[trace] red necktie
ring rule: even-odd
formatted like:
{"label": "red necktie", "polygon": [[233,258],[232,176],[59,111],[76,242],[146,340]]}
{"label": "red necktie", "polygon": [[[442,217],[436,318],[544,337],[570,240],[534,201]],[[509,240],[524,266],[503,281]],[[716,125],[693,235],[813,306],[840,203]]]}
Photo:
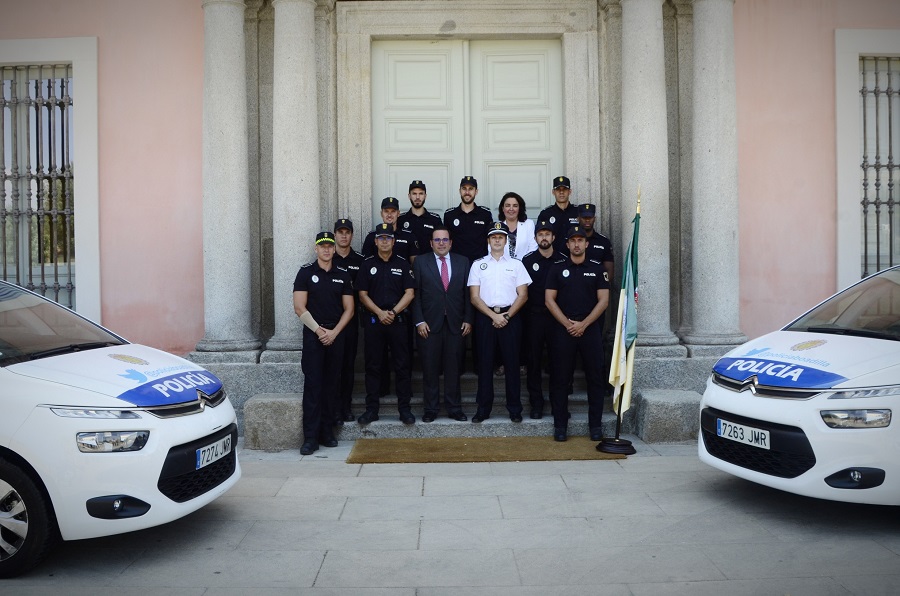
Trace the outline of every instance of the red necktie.
{"label": "red necktie", "polygon": [[446,261],[446,257],[442,256],[440,257],[441,265],[441,269],[440,273],[443,286],[446,292],[449,285],[449,276],[448,269]]}

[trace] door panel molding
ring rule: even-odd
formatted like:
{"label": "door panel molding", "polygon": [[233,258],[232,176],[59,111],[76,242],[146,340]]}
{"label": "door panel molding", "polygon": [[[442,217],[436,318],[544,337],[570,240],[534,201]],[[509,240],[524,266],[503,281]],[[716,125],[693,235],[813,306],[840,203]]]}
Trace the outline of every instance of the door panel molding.
{"label": "door panel molding", "polygon": [[[361,1],[336,3],[337,62],[336,67],[338,114],[337,128],[338,210],[361,223],[362,230],[373,226],[371,204],[373,193],[371,128],[372,124],[371,101],[373,91],[371,45],[374,40],[427,40],[437,43],[449,39],[561,39],[562,61],[561,80],[566,81],[563,108],[564,168],[574,183],[579,201],[600,202],[600,144],[598,15],[596,0],[571,0],[551,3],[524,0],[511,12],[508,3],[474,0],[454,1],[451,14],[445,1],[407,2],[400,0],[377,2]],[[549,179],[558,172],[551,172],[543,184],[547,193],[534,199],[540,204],[550,204]],[[471,156],[463,155],[463,171],[470,167]],[[438,192],[429,185],[429,204]],[[468,98],[470,90],[463,88],[462,93]],[[450,179],[448,185],[455,186],[455,181]]]}

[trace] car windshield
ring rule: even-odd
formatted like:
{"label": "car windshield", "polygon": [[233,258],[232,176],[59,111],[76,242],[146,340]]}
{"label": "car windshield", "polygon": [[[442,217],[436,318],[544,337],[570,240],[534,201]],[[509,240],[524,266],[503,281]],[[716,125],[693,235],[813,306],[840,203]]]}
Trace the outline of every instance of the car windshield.
{"label": "car windshield", "polygon": [[11,284],[0,282],[0,367],[41,358],[102,347],[127,343],[121,338],[51,301],[31,293]]}
{"label": "car windshield", "polygon": [[900,340],[900,269],[889,269],[872,276],[848,288],[824,302],[786,327],[785,330],[849,335],[891,340]]}

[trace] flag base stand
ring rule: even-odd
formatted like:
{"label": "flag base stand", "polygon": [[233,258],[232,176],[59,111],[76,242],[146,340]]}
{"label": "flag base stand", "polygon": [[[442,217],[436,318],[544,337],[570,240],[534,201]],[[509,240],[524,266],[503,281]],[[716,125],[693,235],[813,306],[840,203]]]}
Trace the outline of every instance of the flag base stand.
{"label": "flag base stand", "polygon": [[595,447],[598,451],[606,453],[614,454],[631,455],[636,453],[636,450],[633,446],[631,441],[619,438],[605,438]]}

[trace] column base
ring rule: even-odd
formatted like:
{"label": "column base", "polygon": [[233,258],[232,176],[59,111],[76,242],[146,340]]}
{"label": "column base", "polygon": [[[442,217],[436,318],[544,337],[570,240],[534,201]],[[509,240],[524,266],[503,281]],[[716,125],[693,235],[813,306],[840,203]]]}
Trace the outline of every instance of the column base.
{"label": "column base", "polygon": [[748,339],[745,335],[739,332],[731,333],[704,333],[688,332],[681,335],[685,344],[700,346],[722,346],[731,345],[736,346],[745,343]]}
{"label": "column base", "polygon": [[686,346],[687,348],[689,357],[694,358],[720,358],[741,344],[702,345],[691,344]]}
{"label": "column base", "polygon": [[293,364],[299,364],[301,361],[302,351],[298,350],[290,350],[270,349],[267,343],[267,349],[260,354],[260,364],[280,364],[284,363]]}
{"label": "column base", "polygon": [[261,342],[256,339],[234,340],[212,340],[204,338],[196,345],[195,350],[199,352],[234,352],[258,350],[261,346]]}
{"label": "column base", "polygon": [[643,333],[639,331],[637,337],[638,346],[661,346],[678,345],[680,342],[678,336],[671,332],[663,334]]}
{"label": "column base", "polygon": [[224,351],[220,352],[206,351],[195,351],[186,355],[185,358],[197,364],[205,366],[213,364],[258,364],[260,354],[259,350],[244,350],[242,351]]}
{"label": "column base", "polygon": [[300,351],[302,348],[302,337],[278,337],[276,336],[269,339],[266,343],[265,350],[268,351]]}
{"label": "column base", "polygon": [[677,343],[672,345],[653,345],[649,346],[641,343],[644,338],[638,334],[635,358],[639,359],[678,358],[687,358],[688,352],[686,347]]}

